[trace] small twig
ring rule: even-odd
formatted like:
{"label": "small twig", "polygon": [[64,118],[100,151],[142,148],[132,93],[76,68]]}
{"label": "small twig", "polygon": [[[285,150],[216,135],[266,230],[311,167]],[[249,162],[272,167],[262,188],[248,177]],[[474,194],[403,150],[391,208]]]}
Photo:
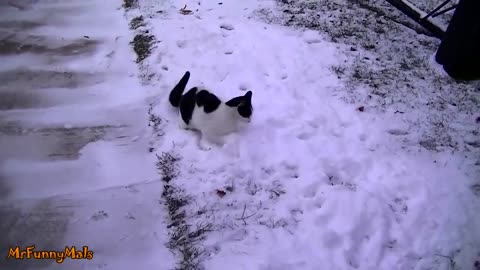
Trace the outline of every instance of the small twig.
{"label": "small twig", "polygon": [[254,213],[246,217],[244,218],[247,219],[257,214],[255,213]]}
{"label": "small twig", "polygon": [[454,269],[455,267],[455,262],[452,257],[439,254],[434,254],[435,256],[444,257],[442,258],[446,258],[450,261],[449,262],[450,269]]}
{"label": "small twig", "polygon": [[187,8],[187,7],[186,3],[184,7],[180,9],[180,13],[184,15],[187,15],[192,13],[192,11],[190,10],[185,9]]}
{"label": "small twig", "polygon": [[246,217],[245,216],[246,208],[246,204],[244,204],[244,207],[241,218],[237,218],[236,220],[241,220],[243,221],[245,226],[247,225],[246,219],[247,219],[257,214],[255,213],[254,213]]}
{"label": "small twig", "polygon": [[243,219],[246,209],[246,204],[244,204],[244,209],[243,210],[242,217]]}

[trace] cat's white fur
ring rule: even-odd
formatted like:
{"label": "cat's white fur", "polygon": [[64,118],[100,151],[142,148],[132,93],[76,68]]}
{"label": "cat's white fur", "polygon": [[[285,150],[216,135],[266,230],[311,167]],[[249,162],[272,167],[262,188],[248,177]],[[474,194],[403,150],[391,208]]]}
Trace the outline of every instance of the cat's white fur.
{"label": "cat's white fur", "polygon": [[219,145],[224,145],[223,136],[237,131],[243,123],[249,123],[251,119],[247,119],[240,116],[237,111],[237,107],[231,107],[222,102],[216,110],[210,113],[205,113],[203,107],[195,105],[193,113],[188,125],[183,120],[179,112],[179,116],[180,128],[191,130],[196,130],[201,133],[200,146],[203,150],[207,150],[211,149],[211,143]]}

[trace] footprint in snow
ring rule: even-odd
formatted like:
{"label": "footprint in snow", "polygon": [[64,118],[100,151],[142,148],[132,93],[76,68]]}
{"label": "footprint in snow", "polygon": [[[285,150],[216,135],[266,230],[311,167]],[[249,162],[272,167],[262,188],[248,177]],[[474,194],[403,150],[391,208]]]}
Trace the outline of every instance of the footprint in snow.
{"label": "footprint in snow", "polygon": [[239,90],[242,91],[247,91],[249,87],[247,86],[248,85],[243,83],[239,85]]}
{"label": "footprint in snow", "polygon": [[345,188],[351,191],[355,191],[354,192],[358,189],[357,188],[356,184],[345,181],[343,181],[339,174],[338,174],[334,172],[327,172],[328,181],[327,179],[327,181],[330,186],[340,186]]}
{"label": "footprint in snow", "polygon": [[285,121],[281,119],[273,118],[268,118],[267,120],[270,126],[276,128],[283,128],[287,125]]}
{"label": "footprint in snow", "polygon": [[224,29],[230,31],[234,30],[234,29],[233,25],[225,23],[222,23],[220,26],[221,29]]}
{"label": "footprint in snow", "polygon": [[91,219],[95,221],[97,221],[108,218],[108,214],[102,210],[92,215]]}
{"label": "footprint in snow", "polygon": [[185,40],[180,40],[176,42],[177,47],[182,49],[186,47],[187,45],[187,41]]}
{"label": "footprint in snow", "polygon": [[206,248],[205,252],[211,256],[214,255],[218,254],[221,250],[221,249],[220,245],[216,244],[212,246],[213,247]]}
{"label": "footprint in snow", "polygon": [[275,168],[273,167],[262,167],[261,169],[261,173],[263,178],[266,178],[274,174],[275,174]]}
{"label": "footprint in snow", "polygon": [[286,162],[282,162],[282,164],[281,164],[285,174],[287,177],[296,179],[299,178],[299,174],[298,170],[299,170],[298,166],[295,164],[291,164]]}
{"label": "footprint in snow", "polygon": [[317,195],[313,201],[313,204],[312,205],[314,208],[321,209],[323,206],[325,202],[325,199],[322,197],[318,196]]}
{"label": "footprint in snow", "polygon": [[300,131],[296,136],[297,138],[301,140],[308,140],[314,136],[315,136],[317,132],[317,128],[309,124],[302,126]]}
{"label": "footprint in snow", "polygon": [[341,246],[343,242],[343,237],[341,236],[337,233],[333,231],[329,230],[323,234],[322,240],[325,247],[333,249],[333,248],[337,248]]}
{"label": "footprint in snow", "polygon": [[319,182],[315,182],[305,187],[303,192],[303,196],[306,198],[312,198],[316,197],[318,189],[319,189],[320,185],[320,183]]}
{"label": "footprint in snow", "polygon": [[333,218],[334,213],[330,212],[324,212],[321,214],[317,214],[315,218],[314,219],[314,225],[324,227],[328,225]]}
{"label": "footprint in snow", "polygon": [[307,39],[304,41],[308,44],[315,44],[323,42],[321,41],[323,40],[312,38],[308,39]]}
{"label": "footprint in snow", "polygon": [[303,132],[297,135],[298,140],[299,139],[302,140],[309,140],[314,134],[315,133],[307,132]]}
{"label": "footprint in snow", "polygon": [[407,135],[410,133],[408,132],[403,130],[397,129],[389,129],[391,130],[387,130],[387,131],[389,134],[398,136]]}

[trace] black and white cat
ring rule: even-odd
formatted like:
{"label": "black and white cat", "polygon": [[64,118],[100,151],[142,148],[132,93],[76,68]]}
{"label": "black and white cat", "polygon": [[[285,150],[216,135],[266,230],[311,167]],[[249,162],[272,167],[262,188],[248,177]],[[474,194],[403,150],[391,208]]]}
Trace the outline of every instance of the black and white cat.
{"label": "black and white cat", "polygon": [[235,97],[224,103],[214,94],[205,89],[194,87],[184,94],[185,89],[191,73],[188,70],[170,93],[169,98],[171,105],[179,109],[180,123],[180,127],[184,129],[190,129],[200,131],[201,133],[200,147],[205,150],[210,149],[209,142],[220,144],[224,143],[221,136],[237,131],[240,123],[246,123],[250,122],[253,112],[252,101],[252,92],[248,91],[245,95]]}

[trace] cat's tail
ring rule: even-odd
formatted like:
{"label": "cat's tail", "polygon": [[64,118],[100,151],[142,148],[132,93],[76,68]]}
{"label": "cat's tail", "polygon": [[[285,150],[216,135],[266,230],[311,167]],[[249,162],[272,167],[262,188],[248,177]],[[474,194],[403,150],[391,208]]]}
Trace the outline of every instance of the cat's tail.
{"label": "cat's tail", "polygon": [[169,96],[169,100],[172,106],[177,107],[179,107],[182,95],[186,87],[188,81],[190,77],[190,73],[191,72],[187,71],[186,72],[179,82],[177,84],[171,91]]}

